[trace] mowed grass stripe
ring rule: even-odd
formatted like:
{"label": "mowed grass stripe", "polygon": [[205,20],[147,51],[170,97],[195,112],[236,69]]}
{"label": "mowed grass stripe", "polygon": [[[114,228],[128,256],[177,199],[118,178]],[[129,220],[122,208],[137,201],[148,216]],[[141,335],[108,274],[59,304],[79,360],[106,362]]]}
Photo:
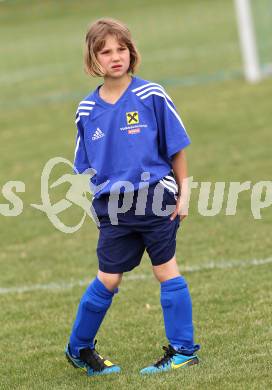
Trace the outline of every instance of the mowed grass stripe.
{"label": "mowed grass stripe", "polygon": [[[212,269],[223,270],[244,267],[267,265],[272,263],[272,258],[268,258],[266,259],[256,259],[240,261],[231,261],[217,262],[215,261],[205,264],[193,266],[187,266],[182,268],[182,272],[189,273],[199,272],[207,270],[214,270]],[[22,293],[34,291],[45,290],[51,291],[71,289],[78,286],[83,286],[87,284],[89,279],[87,280],[81,280],[70,282],[66,281],[54,282],[46,284],[38,284],[26,286],[22,286],[7,288],[0,288],[0,295],[16,293]],[[140,280],[153,278],[152,274],[130,274],[125,276],[125,280],[130,281],[136,281]]]}
{"label": "mowed grass stripe", "polygon": [[[31,0],[1,2],[0,11],[1,147],[0,187],[10,180],[22,180],[26,186],[26,192],[18,194],[24,204],[24,212],[16,218],[0,217],[0,286],[10,291],[1,295],[1,325],[0,348],[3,358],[0,363],[0,388],[7,389],[103,389],[239,389],[272,389],[271,376],[271,237],[272,207],[262,209],[262,220],[253,220],[250,207],[250,192],[240,194],[236,216],[225,217],[225,202],[221,214],[211,218],[202,217],[197,210],[198,189],[193,192],[190,216],[178,234],[177,258],[189,284],[194,306],[196,341],[202,345],[200,353],[201,363],[198,367],[149,378],[139,377],[139,369],[161,357],[161,345],[166,343],[160,301],[160,286],[153,276],[148,259],[144,258],[139,268],[126,276],[98,334],[98,351],[123,367],[122,375],[114,377],[89,378],[67,365],[63,352],[83,290],[97,270],[96,244],[98,232],[89,220],[75,235],[65,235],[55,229],[45,215],[29,207],[33,203],[40,203],[40,176],[46,161],[55,156],[73,158],[75,135],[74,115],[78,102],[103,80],[87,78],[82,69],[82,46],[87,25],[91,20],[105,15],[120,18],[130,26],[143,58],[139,76],[163,84],[172,98],[192,140],[192,145],[188,150],[189,171],[196,181],[250,181],[271,180],[271,102],[272,80],[267,79],[257,85],[248,85],[240,77],[241,62],[233,2],[172,0],[171,5],[163,0],[127,2],[123,0],[111,2],[105,0],[76,2],[69,0],[38,2]],[[73,206],[59,217],[69,225],[79,221],[82,211]],[[52,204],[65,197],[68,187],[61,187],[52,192]],[[9,289],[28,288],[47,286],[52,288],[13,292]],[[255,258],[269,261],[263,265],[250,264]],[[62,172],[62,167],[53,172],[56,180]],[[0,204],[8,203],[0,191]]]}

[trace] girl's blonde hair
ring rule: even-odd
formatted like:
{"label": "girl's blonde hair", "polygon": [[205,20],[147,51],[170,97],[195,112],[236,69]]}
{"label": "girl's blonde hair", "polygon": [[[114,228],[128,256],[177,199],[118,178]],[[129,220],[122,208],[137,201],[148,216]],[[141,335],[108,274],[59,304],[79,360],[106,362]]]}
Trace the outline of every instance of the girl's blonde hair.
{"label": "girl's blonde hair", "polygon": [[86,73],[92,76],[98,76],[103,77],[104,75],[103,71],[98,61],[96,56],[98,51],[102,50],[105,44],[105,39],[107,35],[114,35],[120,44],[123,44],[128,47],[130,54],[130,64],[128,72],[134,74],[136,70],[140,64],[141,58],[139,53],[131,37],[131,33],[125,24],[117,20],[108,18],[104,18],[98,20],[91,24],[87,31],[85,40],[84,59],[84,69]]}

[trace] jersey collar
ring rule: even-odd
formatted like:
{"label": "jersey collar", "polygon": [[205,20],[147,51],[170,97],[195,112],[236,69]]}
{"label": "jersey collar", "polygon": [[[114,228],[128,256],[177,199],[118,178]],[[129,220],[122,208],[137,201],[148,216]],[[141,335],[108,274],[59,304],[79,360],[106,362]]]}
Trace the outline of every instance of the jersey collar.
{"label": "jersey collar", "polygon": [[107,108],[114,108],[120,105],[127,96],[131,88],[134,84],[136,80],[136,77],[134,76],[133,75],[131,81],[126,89],[117,101],[113,104],[107,102],[102,99],[99,94],[99,88],[103,85],[99,85],[96,89],[94,93],[95,97],[95,100],[103,106]]}

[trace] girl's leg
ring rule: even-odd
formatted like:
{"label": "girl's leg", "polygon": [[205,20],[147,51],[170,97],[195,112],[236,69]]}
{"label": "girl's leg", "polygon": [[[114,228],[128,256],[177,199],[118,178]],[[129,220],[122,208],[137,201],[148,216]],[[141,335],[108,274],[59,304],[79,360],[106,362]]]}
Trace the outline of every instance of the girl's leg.
{"label": "girl's leg", "polygon": [[97,276],[98,278],[104,285],[108,290],[114,291],[120,284],[121,283],[123,274],[121,273],[114,274],[110,273],[106,273],[99,270]]}
{"label": "girl's leg", "polygon": [[122,278],[122,274],[109,274],[99,271],[98,270],[98,275],[90,284],[83,295],[80,302],[70,338],[69,345],[72,355],[79,356],[79,350],[87,347],[94,348],[94,339],[103,320],[107,311],[111,305],[114,294],[118,292],[118,287]]}
{"label": "girl's leg", "polygon": [[153,271],[155,276],[161,284],[161,303],[163,312],[166,335],[171,345],[180,352],[186,355],[191,355],[200,347],[194,344],[194,334],[192,318],[192,303],[188,287],[186,282],[179,272],[175,256],[170,261],[158,266],[153,266]]}

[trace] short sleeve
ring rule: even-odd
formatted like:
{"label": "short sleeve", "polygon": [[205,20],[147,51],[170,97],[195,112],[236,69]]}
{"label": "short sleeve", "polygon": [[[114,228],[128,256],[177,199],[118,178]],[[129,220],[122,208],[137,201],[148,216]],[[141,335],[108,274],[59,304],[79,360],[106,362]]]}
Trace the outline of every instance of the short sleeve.
{"label": "short sleeve", "polygon": [[75,173],[82,173],[87,170],[90,166],[88,158],[84,141],[84,130],[80,120],[80,116],[77,115],[76,120],[75,122],[77,127],[76,144],[75,150],[74,159],[73,169]]}
{"label": "short sleeve", "polygon": [[155,114],[157,122],[158,130],[159,146],[160,152],[164,155],[169,159],[171,159],[173,155],[181,150],[190,144],[191,142],[181,119],[178,113],[174,104],[171,99],[161,87],[161,90],[155,93],[153,97],[154,98]]}

